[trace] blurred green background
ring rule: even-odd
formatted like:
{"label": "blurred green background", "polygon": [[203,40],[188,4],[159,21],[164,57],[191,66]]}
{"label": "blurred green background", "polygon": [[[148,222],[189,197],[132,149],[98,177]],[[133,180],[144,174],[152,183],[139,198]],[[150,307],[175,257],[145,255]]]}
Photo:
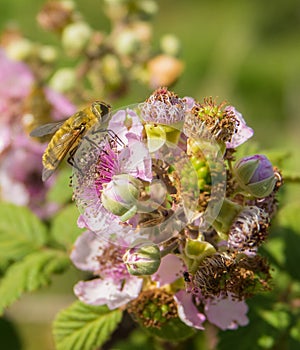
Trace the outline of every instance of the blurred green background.
{"label": "blurred green background", "polygon": [[[200,100],[205,96],[218,97],[218,101],[227,100],[241,112],[249,125],[256,131],[253,139],[263,149],[270,149],[292,151],[290,156],[285,163],[286,169],[293,174],[300,171],[300,162],[298,157],[300,128],[299,117],[300,89],[300,0],[253,0],[249,1],[235,0],[222,1],[218,0],[162,0],[158,1],[159,11],[154,20],[154,47],[158,48],[159,37],[169,33],[175,34],[181,41],[181,57],[185,64],[185,71],[173,90],[182,96],[192,96]],[[57,278],[50,290],[27,296],[11,308],[8,313],[8,318],[15,320],[26,350],[44,350],[53,349],[50,327],[50,323],[57,311],[72,301],[72,286],[79,278],[79,272],[71,271],[67,280],[66,275]],[[36,25],[35,17],[44,0],[0,0],[0,30],[8,23],[16,22],[26,37],[46,43],[55,43],[55,36],[45,32]],[[109,29],[109,23],[102,11],[103,0],[75,0],[76,4],[91,26],[97,29]],[[118,102],[120,106],[145,100],[149,92],[145,87],[133,86],[131,92],[126,98]],[[295,185],[287,188],[287,197],[289,201],[297,201],[300,196],[299,189]],[[12,331],[8,323],[5,332],[8,337],[14,338]],[[11,349],[18,349],[17,344],[12,344]],[[5,336],[0,333],[0,339]]]}

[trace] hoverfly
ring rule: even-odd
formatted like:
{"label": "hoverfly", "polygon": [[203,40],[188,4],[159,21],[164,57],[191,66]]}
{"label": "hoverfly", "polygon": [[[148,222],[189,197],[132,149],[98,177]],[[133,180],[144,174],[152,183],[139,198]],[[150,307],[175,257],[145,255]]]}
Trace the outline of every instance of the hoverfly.
{"label": "hoverfly", "polygon": [[42,157],[43,167],[42,180],[45,181],[52,175],[69,151],[70,156],[68,160],[72,159],[83,136],[90,128],[98,122],[101,122],[103,116],[109,113],[111,106],[101,101],[95,101],[91,106],[79,111],[65,120],[58,122],[42,125],[37,128],[30,133],[30,136],[35,137],[41,137],[52,133],[53,135]]}

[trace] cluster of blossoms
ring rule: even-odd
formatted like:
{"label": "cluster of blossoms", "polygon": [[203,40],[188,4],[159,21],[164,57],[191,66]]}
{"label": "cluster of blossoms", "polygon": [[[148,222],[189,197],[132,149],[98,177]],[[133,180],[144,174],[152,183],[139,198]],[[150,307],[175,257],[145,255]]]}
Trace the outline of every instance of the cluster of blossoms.
{"label": "cluster of blossoms", "polygon": [[106,305],[111,309],[120,307],[126,308],[136,321],[145,327],[161,328],[176,318],[192,328],[203,329],[206,320],[222,329],[232,329],[248,324],[246,299],[269,289],[270,274],[268,262],[258,253],[258,248],[267,238],[270,222],[276,211],[276,194],[282,183],[281,175],[264,155],[256,154],[235,160],[235,149],[253,136],[253,130],[247,126],[241,114],[233,107],[225,103],[217,104],[211,97],[199,102],[189,97],[181,98],[166,88],[159,88],[143,103],[117,111],[103,118],[102,123],[94,127],[87,133],[74,157],[73,187],[75,199],[81,213],[77,224],[86,230],[77,240],[71,253],[71,259],[79,269],[92,272],[95,278],[77,283],[74,290],[80,300],[91,305]]}
{"label": "cluster of blossoms", "polygon": [[30,137],[29,133],[37,126],[44,123],[61,119],[75,112],[75,106],[61,95],[49,88],[39,84],[29,66],[22,62],[15,61],[8,58],[4,50],[0,49],[0,111],[1,115],[0,126],[0,196],[1,200],[28,207],[41,217],[47,217],[57,210],[57,205],[46,201],[46,195],[53,182],[43,183],[40,176],[42,168],[41,157],[45,148],[45,144],[40,143]]}
{"label": "cluster of blossoms", "polygon": [[[130,85],[133,81],[155,88],[163,84],[169,85],[176,81],[183,71],[183,63],[178,57],[180,49],[179,40],[173,35],[169,34],[161,37],[160,44],[160,49],[153,53],[152,45],[153,29],[151,21],[158,10],[158,6],[155,0],[142,1],[138,0],[121,0],[113,1],[107,0],[102,3],[104,17],[97,20],[94,26],[85,18],[73,0],[46,0],[37,15],[37,22],[41,28],[55,35],[58,39],[59,47],[52,45],[44,45],[30,40],[15,28],[7,27],[2,36],[1,45],[5,47],[10,57],[31,63],[37,75],[42,76],[48,80],[51,87],[58,92],[63,93],[78,103],[94,100],[99,96],[115,99],[126,94]],[[95,3],[95,13],[99,10]],[[104,27],[109,21],[109,28]]]}

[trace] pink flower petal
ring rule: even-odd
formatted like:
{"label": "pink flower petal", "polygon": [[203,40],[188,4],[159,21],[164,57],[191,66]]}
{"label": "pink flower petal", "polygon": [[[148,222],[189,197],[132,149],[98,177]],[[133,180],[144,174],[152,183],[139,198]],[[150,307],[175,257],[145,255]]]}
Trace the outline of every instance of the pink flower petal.
{"label": "pink flower petal", "polygon": [[230,295],[225,298],[220,297],[210,300],[206,300],[205,311],[208,321],[212,323],[218,327],[223,330],[230,329],[236,329],[240,326],[244,326],[248,324],[249,321],[246,315],[248,308],[247,304],[243,301],[239,301],[233,300]]}
{"label": "pink flower petal", "polygon": [[248,140],[248,139],[252,137],[254,133],[253,129],[247,126],[245,121],[243,118],[241,113],[236,110],[233,106],[229,106],[225,108],[227,109],[225,110],[230,111],[234,113],[236,117],[239,122],[239,124],[237,128],[237,132],[233,135],[231,140],[230,142],[226,142],[226,147],[229,148],[235,148],[237,147]]}
{"label": "pink flower petal", "polygon": [[152,275],[152,280],[156,281],[159,287],[163,286],[163,285],[172,283],[180,277],[182,277],[182,276],[184,269],[183,263],[181,259],[176,256],[172,254],[169,254],[162,258],[160,266],[156,273]]}
{"label": "pink flower petal", "polygon": [[181,290],[175,294],[174,297],[178,305],[178,314],[180,318],[183,322],[189,326],[197,329],[202,330],[204,329],[203,325],[202,325],[206,318],[203,314],[199,312],[193,301],[192,295],[187,293],[183,290]]}
{"label": "pink flower petal", "polygon": [[126,146],[130,140],[132,139],[136,140],[140,140],[141,138],[143,127],[138,116],[134,111],[130,109],[124,110],[119,110],[112,116],[108,126],[108,128],[114,132],[122,141]]}
{"label": "pink flower petal", "polygon": [[77,108],[66,98],[61,94],[49,88],[45,89],[46,96],[49,102],[52,104],[53,108],[52,112],[52,116],[54,120],[59,120],[67,118],[76,112]]}
{"label": "pink flower petal", "polygon": [[151,181],[152,177],[152,171],[151,164],[152,164],[149,152],[144,143],[137,141],[135,141],[130,143],[129,147],[124,148],[120,153],[118,158],[119,162],[120,173],[126,173],[146,181]]}
{"label": "pink flower petal", "polygon": [[3,50],[0,50],[0,82],[1,80],[0,89],[0,93],[1,97],[12,98],[21,98],[26,97],[28,93],[30,88],[34,81],[33,75],[26,64],[22,62],[15,61],[8,58]]}
{"label": "pink flower petal", "polygon": [[85,282],[81,281],[75,285],[74,290],[77,297],[83,302],[92,305],[107,305],[110,310],[114,309],[119,307],[125,304],[134,299],[138,296],[142,286],[143,280],[133,276],[125,280],[125,284],[123,286],[123,281],[121,281],[117,284],[111,279],[106,278],[105,280],[97,279]]}

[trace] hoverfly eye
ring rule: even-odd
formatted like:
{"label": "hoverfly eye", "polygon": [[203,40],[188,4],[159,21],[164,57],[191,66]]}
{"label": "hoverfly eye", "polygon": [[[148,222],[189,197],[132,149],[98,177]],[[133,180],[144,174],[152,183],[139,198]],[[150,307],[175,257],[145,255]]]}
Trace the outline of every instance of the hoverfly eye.
{"label": "hoverfly eye", "polygon": [[107,104],[102,102],[94,102],[92,105],[92,111],[95,116],[99,119],[101,120],[101,117],[104,116],[109,113],[111,106]]}

